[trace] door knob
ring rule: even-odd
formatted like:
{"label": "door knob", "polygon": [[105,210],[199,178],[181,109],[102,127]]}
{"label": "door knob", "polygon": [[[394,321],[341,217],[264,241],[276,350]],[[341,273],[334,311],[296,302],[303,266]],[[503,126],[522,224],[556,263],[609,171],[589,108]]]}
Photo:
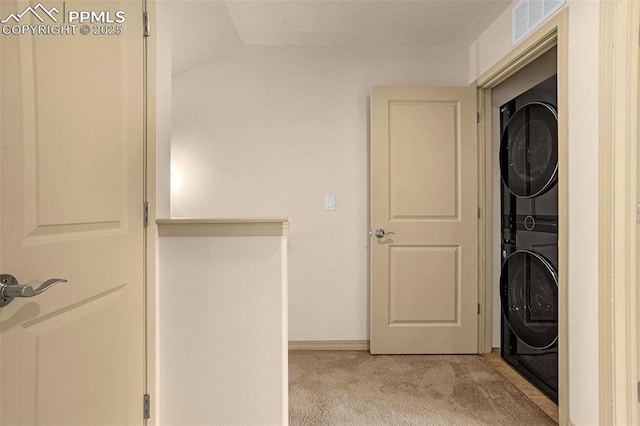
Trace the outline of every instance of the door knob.
{"label": "door knob", "polygon": [[382,228],[377,228],[374,232],[375,238],[376,236],[379,240],[380,239],[388,235],[395,235],[395,232],[387,232]]}
{"label": "door knob", "polygon": [[14,276],[7,274],[0,274],[0,307],[6,306],[17,297],[32,297],[40,294],[47,290],[56,284],[67,282],[67,279],[54,278],[44,281],[37,289],[33,289],[30,285],[21,285]]}

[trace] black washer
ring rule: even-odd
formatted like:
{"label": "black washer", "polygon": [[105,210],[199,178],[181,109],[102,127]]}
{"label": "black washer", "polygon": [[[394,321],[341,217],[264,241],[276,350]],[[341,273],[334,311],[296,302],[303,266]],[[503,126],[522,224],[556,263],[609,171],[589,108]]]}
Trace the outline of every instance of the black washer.
{"label": "black washer", "polygon": [[518,197],[529,198],[538,196],[550,188],[556,182],[558,166],[558,143],[557,114],[555,108],[547,103],[539,102],[531,102],[518,109],[511,117],[502,134],[500,150],[500,166],[502,180],[509,192]]}
{"label": "black washer", "polygon": [[511,254],[503,264],[500,281],[502,310],[506,323],[517,337],[532,348],[539,349],[546,349],[552,346],[557,342],[558,330],[557,324],[558,310],[558,289],[556,272],[549,262],[538,253],[527,250],[518,250]]}

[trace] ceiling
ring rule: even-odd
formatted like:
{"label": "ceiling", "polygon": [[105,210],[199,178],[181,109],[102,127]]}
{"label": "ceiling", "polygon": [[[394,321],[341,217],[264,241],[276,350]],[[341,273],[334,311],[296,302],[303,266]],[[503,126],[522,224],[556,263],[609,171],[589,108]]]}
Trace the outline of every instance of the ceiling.
{"label": "ceiling", "polygon": [[512,0],[287,0],[183,0],[163,3],[170,8],[173,31],[173,75],[178,74],[230,48],[242,46],[381,46],[406,45],[440,45],[468,47],[498,15],[508,7]]}

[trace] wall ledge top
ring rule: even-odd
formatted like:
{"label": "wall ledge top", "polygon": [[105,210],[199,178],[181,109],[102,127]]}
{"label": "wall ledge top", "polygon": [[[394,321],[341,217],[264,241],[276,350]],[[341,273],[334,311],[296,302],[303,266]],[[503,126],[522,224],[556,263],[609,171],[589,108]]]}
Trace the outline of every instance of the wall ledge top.
{"label": "wall ledge top", "polygon": [[175,218],[157,219],[158,233],[160,237],[226,237],[249,236],[284,236],[288,235],[291,218],[284,218]]}

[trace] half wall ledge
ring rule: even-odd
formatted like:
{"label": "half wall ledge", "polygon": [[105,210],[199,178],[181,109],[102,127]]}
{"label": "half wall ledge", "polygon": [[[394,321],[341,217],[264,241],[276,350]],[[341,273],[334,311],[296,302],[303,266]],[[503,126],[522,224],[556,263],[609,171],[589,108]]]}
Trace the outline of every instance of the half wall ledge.
{"label": "half wall ledge", "polygon": [[265,236],[288,236],[291,217],[277,218],[177,218],[157,219],[158,232],[160,237],[196,237],[200,236],[204,237]]}

